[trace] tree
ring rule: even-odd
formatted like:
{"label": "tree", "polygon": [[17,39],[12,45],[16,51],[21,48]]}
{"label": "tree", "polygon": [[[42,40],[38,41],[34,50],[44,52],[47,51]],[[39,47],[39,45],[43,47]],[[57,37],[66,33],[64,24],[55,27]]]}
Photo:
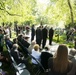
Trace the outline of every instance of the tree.
{"label": "tree", "polygon": [[71,20],[72,26],[74,23],[73,12],[72,7],[70,1],[71,0],[67,0],[69,7],[71,16]]}
{"label": "tree", "polygon": [[39,22],[39,25],[41,21],[43,23],[41,24],[46,24],[58,26],[62,21],[64,24],[65,25],[69,25],[71,22],[73,26],[74,22],[76,22],[76,9],[75,11],[76,7],[75,0],[46,0],[50,2],[48,2],[44,4],[42,3],[40,3],[36,2],[40,0],[0,0],[0,22],[11,22],[18,21],[19,25],[21,23],[27,22],[25,23],[29,22],[31,24],[35,23],[38,24]]}
{"label": "tree", "polygon": [[[35,6],[36,3],[35,0],[1,0],[0,3],[0,10],[1,20],[5,22],[8,21],[14,21],[12,22],[16,21],[20,22],[27,21],[31,21],[29,20],[35,21],[35,15],[34,17],[33,13]],[[5,18],[6,18],[6,19],[5,20]]]}

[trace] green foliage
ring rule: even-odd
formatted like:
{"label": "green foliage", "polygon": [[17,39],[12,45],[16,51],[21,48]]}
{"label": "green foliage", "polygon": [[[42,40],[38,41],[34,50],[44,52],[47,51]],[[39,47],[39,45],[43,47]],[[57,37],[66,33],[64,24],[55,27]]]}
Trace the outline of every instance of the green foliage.
{"label": "green foliage", "polygon": [[[40,23],[42,21],[43,24],[50,24],[57,25],[61,22],[59,21],[63,21],[65,25],[69,25],[67,24],[71,23],[71,19],[70,12],[67,0],[46,0],[49,1],[46,5],[46,3],[42,4],[44,3],[38,3],[37,0],[0,0],[0,22],[11,22],[18,21],[20,23],[24,22],[28,22],[28,20],[31,24]],[[74,22],[76,22],[76,15],[75,10],[76,12],[75,8],[76,10],[76,6],[75,2],[76,4],[75,0],[70,0],[72,6],[74,18]]]}
{"label": "green foliage", "polygon": [[1,23],[2,21],[5,22],[9,21],[10,22],[18,21],[20,23],[26,21],[30,21],[31,19],[34,23],[35,17],[33,14],[35,3],[36,3],[35,0],[4,0],[6,1],[2,0],[0,2],[0,11],[1,19],[0,17],[1,21],[0,19]]}
{"label": "green foliage", "polygon": [[[66,35],[64,34],[59,36],[59,40],[58,41],[58,36],[54,36],[53,41],[60,44],[65,44],[70,48],[74,48],[74,44],[72,40],[72,42],[70,41],[71,42],[66,41]],[[56,35],[56,34],[55,33],[55,35]]]}

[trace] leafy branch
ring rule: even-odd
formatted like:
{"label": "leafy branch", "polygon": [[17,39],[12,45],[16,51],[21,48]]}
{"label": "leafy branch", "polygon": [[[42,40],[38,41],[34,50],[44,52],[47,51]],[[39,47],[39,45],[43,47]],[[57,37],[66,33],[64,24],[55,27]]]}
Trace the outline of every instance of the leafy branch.
{"label": "leafy branch", "polygon": [[0,10],[3,10],[4,11],[11,16],[18,16],[22,17],[22,15],[14,14],[13,14],[6,10],[4,5],[0,2],[1,8],[0,6]]}

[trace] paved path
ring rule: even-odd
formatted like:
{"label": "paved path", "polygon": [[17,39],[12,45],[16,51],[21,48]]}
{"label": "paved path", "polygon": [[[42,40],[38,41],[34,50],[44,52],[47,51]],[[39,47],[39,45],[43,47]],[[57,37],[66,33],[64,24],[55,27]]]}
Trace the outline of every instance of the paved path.
{"label": "paved path", "polygon": [[[59,45],[58,43],[52,42],[52,43],[51,47],[49,44],[49,40],[47,40],[46,45],[49,45],[50,49],[50,50],[52,53],[53,55],[55,53]],[[29,42],[31,42],[31,31],[29,34],[30,38],[29,37]],[[68,54],[70,50],[70,49],[69,47],[68,50]],[[36,40],[36,36],[35,39],[33,40]]]}
{"label": "paved path", "polygon": [[[56,51],[59,45],[58,43],[52,42],[52,45],[48,47],[50,47],[50,50],[53,55],[54,54],[55,54]],[[48,39],[46,45],[49,45],[49,40]],[[68,54],[69,52],[71,49],[72,48],[68,48]]]}

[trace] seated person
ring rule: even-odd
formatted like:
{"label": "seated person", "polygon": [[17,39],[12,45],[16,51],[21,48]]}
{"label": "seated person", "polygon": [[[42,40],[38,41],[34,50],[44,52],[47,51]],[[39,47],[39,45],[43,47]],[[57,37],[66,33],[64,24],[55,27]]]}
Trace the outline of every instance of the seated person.
{"label": "seated person", "polygon": [[21,33],[20,35],[18,35],[17,39],[20,43],[22,41],[23,37],[23,35]]}
{"label": "seated person", "polygon": [[23,38],[21,42],[24,46],[24,47],[28,48],[30,45],[29,41],[28,43],[29,36],[25,36],[27,35],[23,36]]}
{"label": "seated person", "polygon": [[0,73],[0,75],[2,75],[2,73]]}
{"label": "seated person", "polygon": [[48,67],[48,60],[50,57],[54,57],[53,56],[50,52],[49,48],[47,46],[43,49],[45,50],[42,50],[40,58],[41,59],[41,63],[46,70]]}
{"label": "seated person", "polygon": [[76,70],[76,66],[73,65],[72,60],[71,62],[68,58],[68,49],[66,45],[59,45],[59,47],[58,47],[56,55],[54,57],[50,57],[48,61],[48,72],[49,70],[48,75],[52,75],[50,74],[55,75],[75,75]]}
{"label": "seated person", "polygon": [[70,50],[68,57],[70,61],[71,60],[76,66],[76,50]]}
{"label": "seated person", "polygon": [[10,49],[12,48],[13,44],[13,42],[11,41],[9,36],[8,35],[5,39],[6,45],[8,45]]}
{"label": "seated person", "polygon": [[28,49],[28,50],[31,55],[32,51],[32,50],[34,46],[36,43],[35,41],[32,41]]}
{"label": "seated person", "polygon": [[17,38],[13,39],[13,44],[17,44],[18,42]]}
{"label": "seated person", "polygon": [[[33,49],[32,50],[32,54],[31,55],[35,58],[40,61],[40,56],[41,54],[39,50],[39,45],[37,44],[35,44]],[[32,59],[32,63],[34,64],[38,64],[33,58]]]}
{"label": "seated person", "polygon": [[10,65],[11,65],[11,61],[5,56],[0,53],[0,62]]}
{"label": "seated person", "polygon": [[[20,47],[24,50],[23,46],[27,48],[30,46],[30,42],[29,44],[28,41],[29,37],[27,36],[19,35],[17,39],[18,39],[18,43]],[[22,45],[21,46],[21,44],[22,44]]]}
{"label": "seated person", "polygon": [[18,51],[18,45],[16,44],[14,44],[11,50],[11,54],[18,65],[20,63],[25,63],[26,65],[26,59],[24,59],[24,57],[22,53]]}
{"label": "seated person", "polygon": [[0,71],[0,75],[9,75],[7,71],[3,71],[3,69],[1,73]]}

